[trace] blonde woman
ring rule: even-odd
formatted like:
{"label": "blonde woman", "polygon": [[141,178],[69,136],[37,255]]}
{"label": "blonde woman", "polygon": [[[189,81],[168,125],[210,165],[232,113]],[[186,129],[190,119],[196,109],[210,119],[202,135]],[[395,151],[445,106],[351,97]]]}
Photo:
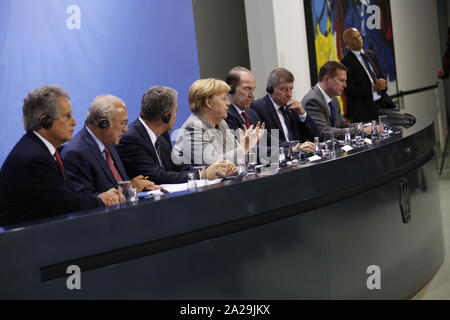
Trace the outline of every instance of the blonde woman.
{"label": "blonde woman", "polygon": [[244,155],[255,146],[263,134],[264,126],[259,124],[255,127],[246,128],[240,135],[239,143],[225,121],[229,104],[228,95],[230,88],[224,81],[210,78],[198,80],[193,83],[189,91],[189,104],[192,114],[185,122],[180,130],[172,155],[173,161],[185,164],[208,165],[216,161],[226,160],[236,164],[244,163]]}

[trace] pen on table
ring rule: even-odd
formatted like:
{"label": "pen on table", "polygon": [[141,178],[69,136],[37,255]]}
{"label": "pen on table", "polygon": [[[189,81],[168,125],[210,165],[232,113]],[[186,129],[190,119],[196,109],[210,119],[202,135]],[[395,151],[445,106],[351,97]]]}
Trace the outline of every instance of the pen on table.
{"label": "pen on table", "polygon": [[164,188],[162,186],[159,190],[163,193],[165,194],[169,194],[170,192]]}

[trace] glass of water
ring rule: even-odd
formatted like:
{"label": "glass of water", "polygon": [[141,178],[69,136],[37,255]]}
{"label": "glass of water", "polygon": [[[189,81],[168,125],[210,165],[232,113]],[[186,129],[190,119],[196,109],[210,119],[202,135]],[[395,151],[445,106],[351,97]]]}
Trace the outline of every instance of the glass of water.
{"label": "glass of water", "polygon": [[372,121],[371,130],[371,137],[372,141],[378,141],[379,139],[378,125],[376,120],[374,120]]}
{"label": "glass of water", "polygon": [[381,131],[380,132],[380,139],[385,139],[389,137],[389,125],[388,116],[386,115],[381,115],[383,116],[379,116],[379,123]]}
{"label": "glass of water", "polygon": [[196,182],[195,172],[188,172],[188,179],[187,186],[187,190],[194,192],[197,192],[198,190],[198,188]]}
{"label": "glass of water", "polygon": [[350,146],[351,146],[352,143],[351,140],[350,128],[345,128],[344,143],[345,145]]}
{"label": "glass of water", "polygon": [[293,163],[298,163],[300,160],[300,146],[299,141],[290,141],[289,144],[289,153],[288,151],[289,157],[288,157],[292,162]]}
{"label": "glass of water", "polygon": [[364,140],[363,123],[355,123],[354,125],[355,137],[355,141],[356,147],[360,147],[364,146]]}
{"label": "glass of water", "polygon": [[331,157],[332,159],[335,155],[335,148],[334,133],[331,131],[326,131],[328,132],[324,132],[323,137],[324,135],[325,148],[327,156]]}
{"label": "glass of water", "polygon": [[319,137],[314,137],[314,155],[316,155],[320,157],[322,157],[322,152],[320,144]]}
{"label": "glass of water", "polygon": [[256,153],[252,152],[250,152],[245,155],[247,168],[247,175],[252,175],[256,173],[256,169],[257,159]]}

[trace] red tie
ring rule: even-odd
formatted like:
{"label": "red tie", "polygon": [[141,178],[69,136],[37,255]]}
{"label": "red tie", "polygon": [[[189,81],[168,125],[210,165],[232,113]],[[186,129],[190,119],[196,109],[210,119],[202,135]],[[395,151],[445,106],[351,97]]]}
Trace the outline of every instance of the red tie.
{"label": "red tie", "polygon": [[64,180],[65,180],[65,176],[63,163],[60,155],[58,151],[55,151],[54,156],[60,172]]}
{"label": "red tie", "polygon": [[110,151],[106,146],[104,150],[107,164],[110,169],[112,174],[117,182],[123,181],[122,177],[121,176],[116,168],[112,159],[112,157]]}
{"label": "red tie", "polygon": [[252,124],[249,117],[248,116],[244,110],[242,113],[241,111],[241,116],[242,116],[245,122],[245,125],[247,126],[247,130]]}

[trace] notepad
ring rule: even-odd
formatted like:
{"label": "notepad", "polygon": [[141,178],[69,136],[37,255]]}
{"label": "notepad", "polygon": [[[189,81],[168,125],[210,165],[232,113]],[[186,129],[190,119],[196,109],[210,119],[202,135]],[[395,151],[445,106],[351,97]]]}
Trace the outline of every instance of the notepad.
{"label": "notepad", "polygon": [[322,159],[320,156],[316,155],[313,156],[307,159],[310,161],[311,162],[317,161]]}

